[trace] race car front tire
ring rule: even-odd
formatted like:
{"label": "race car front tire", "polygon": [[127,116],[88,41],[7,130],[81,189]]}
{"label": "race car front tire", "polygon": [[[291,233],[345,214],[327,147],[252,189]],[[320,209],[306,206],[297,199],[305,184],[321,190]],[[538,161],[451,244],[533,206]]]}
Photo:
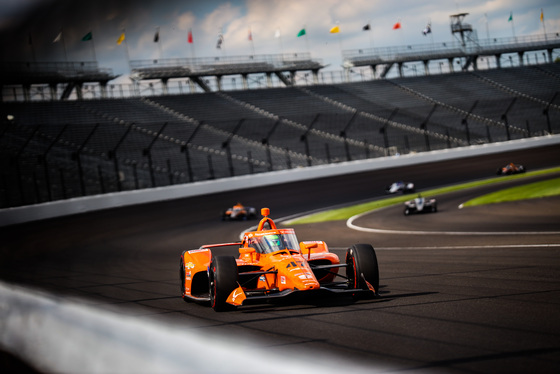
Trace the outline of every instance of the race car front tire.
{"label": "race car front tire", "polygon": [[369,288],[367,284],[368,282],[375,290],[375,295],[377,295],[379,291],[379,274],[377,258],[373,247],[368,244],[355,244],[347,250],[346,259],[346,273],[348,280],[348,287],[357,289],[368,290]]}
{"label": "race car front tire", "polygon": [[210,267],[209,281],[210,293],[210,302],[213,309],[218,312],[236,309],[233,305],[228,304],[226,301],[228,297],[238,286],[238,273],[236,261],[233,256],[217,256],[213,258]]}

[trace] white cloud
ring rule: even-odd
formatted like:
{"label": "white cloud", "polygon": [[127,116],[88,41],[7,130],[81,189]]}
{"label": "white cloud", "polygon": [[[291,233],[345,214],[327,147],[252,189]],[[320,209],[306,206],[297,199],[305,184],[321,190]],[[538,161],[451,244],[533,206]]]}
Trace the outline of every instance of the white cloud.
{"label": "white cloud", "polygon": [[[339,69],[342,62],[341,51],[348,50],[448,42],[454,40],[450,30],[450,15],[459,12],[470,13],[464,20],[477,29],[479,38],[484,38],[488,35],[493,38],[511,37],[514,29],[517,36],[542,34],[543,30],[540,20],[540,9],[544,8],[547,33],[560,32],[560,3],[547,0],[461,0],[457,1],[441,0],[428,1],[408,0],[344,0],[173,0],[168,1],[144,0],[123,2],[103,0],[101,5],[88,7],[99,12],[97,24],[93,24],[97,57],[101,66],[108,67],[119,66],[120,73],[127,61],[112,65],[125,54],[115,44],[121,26],[126,25],[128,46],[130,50],[130,59],[173,58],[229,56],[251,55],[253,46],[256,54],[298,53],[310,51],[313,57],[331,65],[330,69]],[[61,26],[65,26],[68,55],[75,59],[90,58],[91,52],[86,48],[80,55],[81,39],[91,26],[85,25],[91,17],[80,12],[66,23],[43,19],[41,25],[36,22],[31,24],[37,56],[42,59],[44,51],[54,50],[60,56],[59,51],[52,48],[52,40]],[[216,38],[221,27],[226,40],[222,50],[216,50]],[[428,38],[420,33],[430,20],[433,32]],[[160,45],[152,43],[156,26],[160,27]],[[329,30],[338,20],[341,30],[340,34],[330,34]],[[16,41],[23,54],[29,56],[28,45]],[[187,44],[188,29],[193,31],[194,44]],[[299,39],[296,34],[304,26],[308,36]],[[402,26],[401,30],[393,30],[392,25],[400,18]],[[361,29],[367,22],[371,22],[371,31],[365,32]],[[248,29],[252,30],[253,44],[248,41]],[[514,16],[513,24],[507,21],[511,10]],[[277,29],[281,30],[281,39],[273,37]],[[29,5],[46,0],[28,0]],[[13,5],[16,1],[0,0]],[[40,40],[41,35],[47,35],[44,42]]]}

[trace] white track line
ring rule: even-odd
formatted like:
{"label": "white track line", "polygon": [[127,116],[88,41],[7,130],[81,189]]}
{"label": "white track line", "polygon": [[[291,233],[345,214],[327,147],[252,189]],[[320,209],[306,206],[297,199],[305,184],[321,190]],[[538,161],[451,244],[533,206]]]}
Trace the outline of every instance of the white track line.
{"label": "white track line", "polygon": [[[478,246],[474,245],[462,246],[435,246],[413,247],[375,247],[375,251],[388,251],[411,250],[438,250],[442,249],[446,250],[463,249],[490,249],[513,248],[560,248],[560,243],[558,244],[534,244],[520,245],[516,244],[508,245],[482,245]],[[346,247],[331,247],[328,249],[335,250],[346,250]]]}
{"label": "white track line", "polygon": [[346,223],[346,226],[351,229],[363,232],[375,233],[409,235],[453,235],[457,236],[462,235],[468,236],[499,235],[513,235],[517,236],[522,235],[559,235],[560,232],[556,231],[534,232],[521,232],[517,231],[503,232],[468,232],[446,231],[421,231],[399,230],[375,229],[373,228],[357,226],[352,222],[357,219],[373,211],[369,211],[349,218]]}

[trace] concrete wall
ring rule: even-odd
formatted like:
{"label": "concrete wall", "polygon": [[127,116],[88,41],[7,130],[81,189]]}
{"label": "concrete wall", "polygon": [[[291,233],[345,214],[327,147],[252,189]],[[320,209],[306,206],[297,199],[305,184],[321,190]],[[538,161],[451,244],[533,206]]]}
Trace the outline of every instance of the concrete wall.
{"label": "concrete wall", "polygon": [[10,208],[0,210],[0,226],[15,224],[98,210],[202,195],[252,187],[256,185],[263,186],[339,175],[439,161],[525,149],[556,144],[560,144],[560,135],[552,135],[504,142],[428,152],[355,161],[287,170],[206,181],[163,187],[98,195],[51,202],[29,206]]}

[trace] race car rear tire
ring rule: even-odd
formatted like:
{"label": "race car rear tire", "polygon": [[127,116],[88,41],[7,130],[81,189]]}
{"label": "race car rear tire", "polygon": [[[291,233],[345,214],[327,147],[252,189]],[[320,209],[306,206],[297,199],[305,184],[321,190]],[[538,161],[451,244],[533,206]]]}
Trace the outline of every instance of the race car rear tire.
{"label": "race car rear tire", "polygon": [[181,290],[180,288],[181,295],[184,301],[188,301],[188,298],[184,296],[185,294],[185,269],[184,260],[183,256],[181,256],[180,263],[180,284]]}
{"label": "race car rear tire", "polygon": [[347,250],[346,259],[346,273],[348,280],[348,287],[357,289],[368,290],[369,288],[365,280],[375,289],[375,295],[377,295],[379,291],[379,274],[377,258],[374,248],[368,244],[355,244]]}
{"label": "race car rear tire", "polygon": [[228,297],[238,286],[238,273],[236,261],[233,256],[215,256],[212,260],[210,267],[209,281],[210,285],[210,303],[213,309],[218,312],[236,309],[233,305],[227,303],[226,301]]}

